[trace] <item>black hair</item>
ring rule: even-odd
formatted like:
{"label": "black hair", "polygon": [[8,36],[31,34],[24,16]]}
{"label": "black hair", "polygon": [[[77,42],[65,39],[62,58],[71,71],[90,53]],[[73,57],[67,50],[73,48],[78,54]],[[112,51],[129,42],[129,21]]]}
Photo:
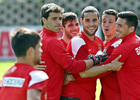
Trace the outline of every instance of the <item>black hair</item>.
{"label": "black hair", "polygon": [[[47,3],[49,4],[44,4],[41,8],[40,16],[42,17],[40,18],[45,17],[43,18],[48,19],[50,12],[54,12],[59,13],[59,12],[63,13],[64,11],[64,9],[57,5],[53,3]],[[43,25],[44,25],[43,21],[42,20],[42,19],[41,19],[41,23]]]}
{"label": "black hair", "polygon": [[106,9],[108,10],[104,10],[102,14],[102,15],[107,14],[107,15],[111,15],[115,16],[115,17],[117,21],[117,16],[118,12],[116,10],[112,9]]}
{"label": "black hair", "polygon": [[78,18],[76,14],[72,12],[65,12],[67,13],[63,13],[62,18],[62,24],[64,28],[66,26],[64,25],[68,22],[66,21],[72,21],[76,19],[78,20]]}
{"label": "black hair", "polygon": [[35,48],[38,43],[40,39],[40,38],[39,34],[35,31],[29,29],[23,28],[17,28],[19,29],[15,29],[11,34],[11,45],[14,52],[17,57],[24,56],[26,56],[26,51],[31,47]]}
{"label": "black hair", "polygon": [[126,20],[126,25],[127,23],[128,27],[134,26],[135,27],[135,31],[138,25],[138,22],[139,18],[138,17],[134,12],[130,11],[125,11],[123,12],[118,13],[118,18],[121,18]]}
{"label": "black hair", "polygon": [[97,9],[95,7],[91,6],[86,6],[88,7],[85,7],[81,13],[82,20],[84,18],[84,14],[90,12],[96,12],[99,19],[99,13]]}

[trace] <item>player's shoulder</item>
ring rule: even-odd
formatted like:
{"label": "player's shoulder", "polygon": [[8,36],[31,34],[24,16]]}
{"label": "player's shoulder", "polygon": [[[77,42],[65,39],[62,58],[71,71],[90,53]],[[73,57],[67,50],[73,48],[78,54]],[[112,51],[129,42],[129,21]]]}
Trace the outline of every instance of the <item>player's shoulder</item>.
{"label": "player's shoulder", "polygon": [[37,70],[34,70],[29,73],[32,78],[35,78],[39,80],[45,80],[49,78],[47,74],[45,72]]}
{"label": "player's shoulder", "polygon": [[[49,40],[47,44],[48,48],[50,47],[54,47],[61,46],[63,45],[62,41],[61,41],[56,38],[53,38]],[[46,45],[45,43],[44,45]]]}
{"label": "player's shoulder", "polygon": [[119,46],[121,44],[122,40],[120,39],[116,41],[110,46],[113,46],[115,48]]}
{"label": "player's shoulder", "polygon": [[33,70],[35,71],[31,71],[29,74],[31,78],[29,85],[29,87],[37,83],[42,82],[48,79],[49,78],[47,74],[45,72],[37,70]]}
{"label": "player's shoulder", "polygon": [[84,40],[79,36],[76,36],[72,38],[71,42],[73,43],[80,44],[84,44],[82,45],[86,44]]}

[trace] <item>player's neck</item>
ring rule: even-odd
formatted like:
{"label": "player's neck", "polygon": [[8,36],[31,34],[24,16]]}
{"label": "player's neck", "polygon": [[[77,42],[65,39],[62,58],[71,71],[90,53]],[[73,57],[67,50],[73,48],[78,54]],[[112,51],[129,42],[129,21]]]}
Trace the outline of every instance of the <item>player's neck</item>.
{"label": "player's neck", "polygon": [[69,43],[71,39],[70,39],[64,34],[62,38],[67,44]]}
{"label": "player's neck", "polygon": [[94,41],[95,37],[95,33],[94,35],[89,35],[85,32],[83,31],[84,34],[92,41]]}
{"label": "player's neck", "polygon": [[26,58],[28,57],[18,57],[16,62],[19,63],[23,63],[28,64],[32,66],[34,66],[33,61],[32,61],[28,59]]}
{"label": "player's neck", "polygon": [[114,35],[106,36],[105,37],[105,41],[108,42],[115,37],[115,33]]}

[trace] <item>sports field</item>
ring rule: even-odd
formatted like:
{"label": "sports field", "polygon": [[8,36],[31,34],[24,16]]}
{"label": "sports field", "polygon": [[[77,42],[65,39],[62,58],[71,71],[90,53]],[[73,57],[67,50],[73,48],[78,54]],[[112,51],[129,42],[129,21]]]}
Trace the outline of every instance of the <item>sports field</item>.
{"label": "sports field", "polygon": [[[0,80],[7,69],[8,70],[14,63],[15,62],[13,62],[0,62]],[[101,88],[101,86],[99,80],[97,80],[97,85],[96,90],[97,88],[96,95],[96,100],[99,100],[99,95]]]}
{"label": "sports field", "polygon": [[7,62],[0,62],[0,80],[1,78],[7,69],[8,70],[14,63],[14,61],[11,61]]}

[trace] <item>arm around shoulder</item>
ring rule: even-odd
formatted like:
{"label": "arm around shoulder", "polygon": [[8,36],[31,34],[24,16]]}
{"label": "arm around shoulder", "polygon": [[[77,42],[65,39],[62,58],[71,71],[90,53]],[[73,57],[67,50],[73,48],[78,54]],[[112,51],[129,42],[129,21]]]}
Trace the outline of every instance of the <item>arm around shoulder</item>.
{"label": "arm around shoulder", "polygon": [[122,64],[124,63],[118,61],[121,57],[122,56],[118,56],[117,58],[110,63],[105,65],[94,66],[90,68],[89,69],[79,73],[79,74],[81,77],[82,78],[94,77],[98,75],[102,74],[109,71],[118,71],[122,68]]}

